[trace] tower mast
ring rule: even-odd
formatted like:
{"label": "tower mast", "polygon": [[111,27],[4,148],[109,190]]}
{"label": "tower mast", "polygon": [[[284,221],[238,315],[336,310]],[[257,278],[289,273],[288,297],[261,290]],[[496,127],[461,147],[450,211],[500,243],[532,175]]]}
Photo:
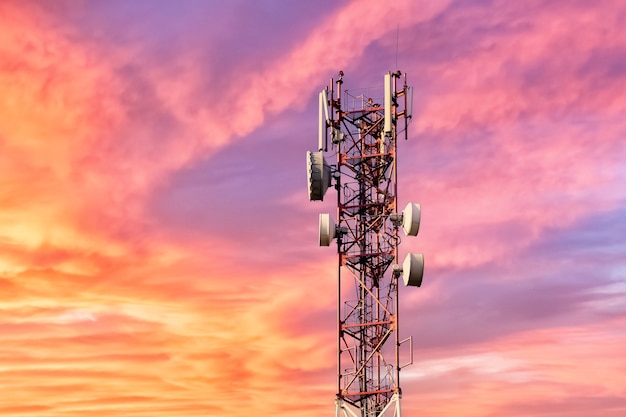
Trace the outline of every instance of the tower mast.
{"label": "tower mast", "polygon": [[[411,89],[406,85],[406,77],[399,72],[384,75],[384,95],[381,100],[372,98],[367,90],[359,94],[343,89],[343,71],[320,95],[319,151],[307,153],[309,200],[322,200],[327,189],[333,181],[337,192],[337,212],[338,224],[334,224],[329,214],[320,214],[320,245],[327,247],[336,236],[338,253],[337,372],[336,417],[379,417],[393,413],[393,417],[400,417],[400,370],[404,365],[400,365],[400,346],[411,338],[400,340],[398,329],[398,280],[402,275],[405,285],[420,286],[423,273],[423,254],[408,254],[402,265],[398,264],[399,227],[408,235],[416,235],[419,229],[420,205],[410,203],[399,214],[397,192],[397,147],[399,130],[407,138]],[[336,154],[336,165],[327,165],[324,155],[330,146],[330,152]],[[400,77],[405,81],[398,89]]]}

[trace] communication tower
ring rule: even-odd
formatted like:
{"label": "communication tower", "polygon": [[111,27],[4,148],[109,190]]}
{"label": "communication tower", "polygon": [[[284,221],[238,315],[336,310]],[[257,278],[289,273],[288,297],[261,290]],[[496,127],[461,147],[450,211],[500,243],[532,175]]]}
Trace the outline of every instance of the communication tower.
{"label": "communication tower", "polygon": [[[336,417],[379,417],[387,415],[401,417],[400,369],[413,363],[411,337],[399,339],[398,281],[401,276],[405,286],[421,286],[424,264],[423,255],[409,253],[400,265],[399,260],[400,227],[407,236],[417,236],[420,223],[420,206],[411,202],[399,213],[397,197],[397,150],[399,133],[408,139],[408,124],[411,118],[412,90],[406,83],[406,76],[399,72],[384,74],[383,97],[372,96],[369,89],[342,91],[343,72],[319,93],[319,121],[318,150],[306,154],[309,200],[322,200],[328,188],[332,186],[337,190],[337,225],[327,212],[319,216],[319,244],[326,247],[336,238],[338,251],[338,321]],[[401,348],[408,351],[408,358],[400,364]],[[328,164],[325,156],[336,158],[336,164]]]}

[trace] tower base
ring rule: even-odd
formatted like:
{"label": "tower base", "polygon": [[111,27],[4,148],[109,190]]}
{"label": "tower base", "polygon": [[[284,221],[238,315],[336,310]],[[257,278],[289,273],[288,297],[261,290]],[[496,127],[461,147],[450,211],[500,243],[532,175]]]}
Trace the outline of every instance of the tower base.
{"label": "tower base", "polygon": [[363,415],[357,415],[358,410],[348,404],[341,397],[337,397],[335,401],[336,406],[335,417],[381,417],[385,416],[390,417],[401,417],[401,406],[400,402],[401,398],[401,393],[395,393],[384,408],[378,413]]}

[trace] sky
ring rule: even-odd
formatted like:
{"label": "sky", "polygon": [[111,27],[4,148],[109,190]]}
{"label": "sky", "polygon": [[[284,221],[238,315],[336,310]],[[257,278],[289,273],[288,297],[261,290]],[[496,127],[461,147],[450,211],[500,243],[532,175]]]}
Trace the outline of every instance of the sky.
{"label": "sky", "polygon": [[420,236],[403,240],[400,251],[425,253],[425,273],[422,288],[400,288],[401,337],[413,336],[414,364],[401,371],[402,409],[404,416],[454,417],[612,417],[626,414],[626,28],[626,3],[620,0],[418,0],[375,1],[201,0],[0,0],[0,392],[0,415],[22,417],[122,416],[127,417],[271,416],[309,417],[334,414],[336,342],[336,247],[320,248],[317,239],[318,212],[334,212],[334,189],[324,202],[308,202],[304,153],[317,147],[317,94],[342,69],[345,88],[381,87],[386,71],[402,70],[415,93],[408,141],[399,142],[399,206],[411,201],[422,204]]}

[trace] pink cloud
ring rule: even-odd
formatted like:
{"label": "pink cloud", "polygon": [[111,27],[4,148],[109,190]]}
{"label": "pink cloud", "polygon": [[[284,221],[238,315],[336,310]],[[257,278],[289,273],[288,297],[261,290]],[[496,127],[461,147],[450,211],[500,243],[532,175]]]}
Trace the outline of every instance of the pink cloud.
{"label": "pink cloud", "polygon": [[[614,330],[623,326],[618,320],[600,325],[581,328],[566,327],[547,330],[526,332],[470,349],[424,353],[415,365],[405,372],[406,389],[422,393],[419,403],[411,404],[410,410],[437,415],[445,415],[456,412],[469,416],[495,416],[504,413],[511,416],[525,416],[531,410],[538,414],[560,411],[566,415],[579,416],[578,412],[584,413],[605,412],[609,415],[623,411],[625,404],[623,397],[623,368],[620,364],[622,339]],[[568,404],[577,404],[581,406],[569,408]]]}
{"label": "pink cloud", "polygon": [[[432,253],[431,266],[472,266],[503,257],[543,236],[547,229],[567,227],[589,214],[615,209],[625,197],[618,185],[622,176],[622,136],[626,130],[621,113],[626,104],[616,92],[624,79],[618,75],[607,77],[605,71],[611,70],[612,60],[596,61],[599,51],[625,49],[612,7],[590,9],[584,5],[556,4],[552,7],[531,6],[532,14],[523,13],[514,5],[502,2],[482,16],[481,25],[486,30],[468,38],[467,45],[454,59],[423,66],[427,79],[425,96],[420,96],[412,138],[408,151],[415,154],[419,161],[403,180],[402,195],[423,196],[425,221],[423,231],[424,244]],[[460,8],[456,16],[454,9],[440,25],[460,25],[459,33],[473,29],[477,15]],[[438,166],[430,160],[434,152],[438,157],[454,159],[454,165]],[[502,23],[502,14],[518,16],[516,23]],[[413,157],[401,149],[401,159]],[[475,13],[485,13],[480,8],[469,8]],[[557,18],[558,14],[567,14],[567,20]],[[439,46],[434,42],[426,47],[435,49]]]}

